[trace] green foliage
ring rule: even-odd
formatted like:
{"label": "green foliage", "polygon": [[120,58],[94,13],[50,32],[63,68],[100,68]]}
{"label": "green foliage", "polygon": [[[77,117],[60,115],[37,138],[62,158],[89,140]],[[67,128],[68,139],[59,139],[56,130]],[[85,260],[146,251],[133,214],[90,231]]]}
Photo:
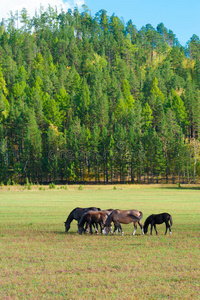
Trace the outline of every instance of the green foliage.
{"label": "green foliage", "polygon": [[49,189],[55,189],[55,187],[56,187],[54,183],[53,182],[49,184]]}
{"label": "green foliage", "polygon": [[173,32],[160,23],[155,30],[150,23],[138,30],[131,20],[126,25],[115,15],[109,17],[105,10],[100,10],[93,18],[85,5],[82,14],[77,10],[59,13],[49,6],[46,11],[41,8],[40,12],[31,19],[24,8],[19,14],[22,25],[21,29],[15,28],[16,17],[12,13],[0,28],[0,182],[14,181],[24,184],[27,177],[32,182],[46,182],[51,181],[80,182],[91,181],[100,182],[127,181],[132,182],[153,181],[163,177],[167,179],[189,181],[199,175],[200,158],[191,154],[186,138],[198,140],[200,135],[200,42],[198,36],[193,35],[185,49],[180,45]]}

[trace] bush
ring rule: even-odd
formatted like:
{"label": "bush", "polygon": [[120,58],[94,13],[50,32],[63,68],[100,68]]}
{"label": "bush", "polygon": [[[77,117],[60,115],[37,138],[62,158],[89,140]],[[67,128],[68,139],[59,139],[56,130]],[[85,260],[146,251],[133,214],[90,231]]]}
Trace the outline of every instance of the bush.
{"label": "bush", "polygon": [[55,184],[54,183],[50,183],[49,185],[49,189],[54,189],[55,188]]}
{"label": "bush", "polygon": [[78,189],[79,190],[83,190],[83,186],[81,184]]}

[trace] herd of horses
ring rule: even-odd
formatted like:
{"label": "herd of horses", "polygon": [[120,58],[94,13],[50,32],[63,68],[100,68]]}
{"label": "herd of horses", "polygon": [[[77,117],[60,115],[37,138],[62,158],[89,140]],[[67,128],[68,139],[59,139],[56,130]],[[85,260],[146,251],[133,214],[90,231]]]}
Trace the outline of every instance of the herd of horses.
{"label": "herd of horses", "polygon": [[132,210],[127,210],[113,209],[101,210],[100,208],[94,207],[83,208],[77,207],[71,211],[65,223],[65,232],[69,232],[71,222],[75,219],[78,223],[78,234],[86,233],[88,231],[93,235],[93,227],[97,234],[100,226],[100,232],[107,235],[110,231],[112,234],[112,222],[114,225],[114,233],[120,232],[122,236],[124,233],[121,224],[128,224],[133,223],[134,227],[133,235],[135,234],[138,224],[142,230],[142,234],[147,234],[149,225],[151,226],[150,231],[150,236],[154,227],[157,236],[158,233],[156,227],[157,224],[165,223],[166,227],[165,235],[168,229],[171,236],[172,217],[169,213],[154,214],[150,215],[145,221],[143,226],[141,220],[143,216],[142,212],[134,209]]}

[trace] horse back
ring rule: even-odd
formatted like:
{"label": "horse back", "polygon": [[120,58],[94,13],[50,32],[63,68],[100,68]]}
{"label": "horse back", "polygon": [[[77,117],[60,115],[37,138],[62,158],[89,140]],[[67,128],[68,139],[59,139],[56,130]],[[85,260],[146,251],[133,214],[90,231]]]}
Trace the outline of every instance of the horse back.
{"label": "horse back", "polygon": [[105,222],[105,219],[107,219],[107,213],[103,211],[90,211],[89,213],[88,211],[89,219],[90,217],[91,221],[96,222]]}
{"label": "horse back", "polygon": [[83,215],[84,214],[87,212],[92,211],[101,211],[101,209],[99,208],[94,207],[82,208],[78,207],[76,208],[72,211],[74,219],[78,221],[80,220],[80,219]]}
{"label": "horse back", "polygon": [[170,221],[171,223],[170,217],[171,217],[169,213],[163,213],[154,215],[153,214],[155,222],[157,224],[163,224],[161,223],[166,222]]}

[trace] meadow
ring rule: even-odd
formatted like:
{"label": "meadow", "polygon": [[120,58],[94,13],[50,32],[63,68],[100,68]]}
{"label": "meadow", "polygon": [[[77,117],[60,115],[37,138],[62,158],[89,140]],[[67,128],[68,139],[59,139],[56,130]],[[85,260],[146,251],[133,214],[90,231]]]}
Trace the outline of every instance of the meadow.
{"label": "meadow", "polygon": [[[200,229],[200,190],[192,186],[184,186],[180,189],[173,186],[158,186],[120,185],[115,187],[109,186],[85,186],[81,189],[77,186],[70,186],[66,189],[59,187],[54,188],[33,186],[30,190],[19,187],[1,187],[0,195],[0,299],[11,299],[100,299],[200,299],[200,257],[199,253]],[[169,212],[173,217],[172,235],[165,235],[165,224],[157,226],[158,235],[142,235],[139,226],[134,237],[132,236],[133,224],[122,225],[124,235],[114,235],[88,234],[78,235],[77,230],[77,222],[73,220],[68,234],[64,232],[64,222],[71,210],[78,206],[83,207],[96,206],[102,209],[116,208],[141,210],[144,214],[142,224],[151,213]]]}

